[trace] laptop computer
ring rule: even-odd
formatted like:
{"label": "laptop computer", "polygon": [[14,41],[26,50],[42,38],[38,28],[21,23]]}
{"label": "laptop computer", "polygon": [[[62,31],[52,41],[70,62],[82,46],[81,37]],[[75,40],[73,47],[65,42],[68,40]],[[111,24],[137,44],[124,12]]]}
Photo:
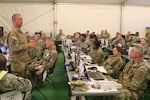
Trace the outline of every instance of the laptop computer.
{"label": "laptop computer", "polygon": [[93,72],[91,71],[87,71],[87,74],[88,78],[91,78],[95,80],[104,80],[104,77],[101,72],[97,71]]}

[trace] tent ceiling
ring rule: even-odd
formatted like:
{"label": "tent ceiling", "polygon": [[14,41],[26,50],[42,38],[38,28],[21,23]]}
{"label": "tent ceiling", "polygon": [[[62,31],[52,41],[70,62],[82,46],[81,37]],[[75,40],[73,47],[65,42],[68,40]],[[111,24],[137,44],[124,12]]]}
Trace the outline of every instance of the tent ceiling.
{"label": "tent ceiling", "polygon": [[120,4],[124,1],[125,1],[125,4],[142,5],[150,5],[150,0],[4,0],[0,0],[0,2],[4,2],[17,3],[15,2],[24,3],[53,3],[51,2],[60,3],[82,3],[97,4]]}
{"label": "tent ceiling", "polygon": [[61,3],[86,3],[99,4],[121,4],[123,0],[55,0],[56,2]]}

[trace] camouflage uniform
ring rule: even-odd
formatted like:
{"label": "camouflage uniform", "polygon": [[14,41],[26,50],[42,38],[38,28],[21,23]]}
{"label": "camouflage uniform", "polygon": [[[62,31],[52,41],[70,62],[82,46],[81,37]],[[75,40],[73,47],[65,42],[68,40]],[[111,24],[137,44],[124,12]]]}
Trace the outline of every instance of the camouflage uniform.
{"label": "camouflage uniform", "polygon": [[114,77],[116,77],[116,76],[119,72],[119,71],[122,67],[124,63],[124,62],[121,57],[122,56],[115,56],[111,55],[104,61],[103,65],[106,70],[108,75],[110,75]]}
{"label": "camouflage uniform", "polygon": [[90,55],[94,63],[98,63],[96,64],[101,65],[103,63],[104,59],[104,53],[102,49],[100,48],[96,49],[98,50],[93,51],[91,55]]}
{"label": "camouflage uniform", "polygon": [[125,68],[121,74],[119,78],[119,83],[121,83],[123,87],[120,91],[120,95],[117,96],[113,99],[116,100],[139,100],[139,99],[143,94],[147,87],[147,83],[150,78],[149,74],[149,70],[147,66],[146,66],[144,61],[142,59],[141,61],[134,63],[134,61],[130,61],[126,64]]}
{"label": "camouflage uniform", "polygon": [[21,30],[14,27],[11,32],[9,36],[8,37],[8,42],[9,54],[9,58],[11,62],[11,70],[13,74],[20,76],[25,77],[26,69],[27,64],[30,62],[30,57],[28,51],[27,41],[24,34]]}
{"label": "camouflage uniform", "polygon": [[39,65],[40,63],[43,67],[44,65],[44,67],[47,71],[48,73],[50,70],[53,66],[57,59],[58,55],[57,51],[55,50],[57,49],[48,50],[47,48],[44,52],[43,58],[39,61]]}
{"label": "camouflage uniform", "polygon": [[36,48],[33,48],[29,49],[29,52],[28,50],[31,60],[34,62],[41,60],[43,56],[43,48],[37,45]]}
{"label": "camouflage uniform", "polygon": [[126,45],[129,46],[127,47],[132,46],[132,35],[125,35],[125,39]]}
{"label": "camouflage uniform", "polygon": [[[22,79],[12,74],[8,73],[5,71],[6,72],[4,76],[0,79],[0,91],[3,93],[14,90],[17,90],[23,92],[27,92],[25,94],[25,98],[22,100],[31,100],[31,94],[32,86],[31,82],[27,79]],[[1,73],[3,71],[0,71],[0,75]]]}
{"label": "camouflage uniform", "polygon": [[45,42],[45,41],[41,39],[37,41],[37,45],[41,47],[42,47],[43,51],[44,50],[46,49]]}
{"label": "camouflage uniform", "polygon": [[7,38],[4,38],[3,36],[1,37],[0,38],[0,45],[8,46],[7,45]]}
{"label": "camouflage uniform", "polygon": [[63,34],[59,34],[55,37],[56,39],[57,40],[61,40],[63,36],[64,38],[65,36],[65,34],[61,33]]}
{"label": "camouflage uniform", "polygon": [[116,39],[112,41],[112,45],[118,45],[120,43],[124,48],[126,44],[125,45],[125,40],[123,39],[119,40],[119,41]]}
{"label": "camouflage uniform", "polygon": [[110,38],[110,34],[108,33],[104,33],[106,34],[102,34],[98,35],[98,39],[109,39]]}
{"label": "camouflage uniform", "polygon": [[145,36],[148,41],[148,45],[150,46],[150,33],[146,33]]}
{"label": "camouflage uniform", "polygon": [[135,43],[139,43],[140,39],[140,37],[138,36],[133,36],[132,40],[132,44]]}
{"label": "camouflage uniform", "polygon": [[143,48],[143,53],[145,56],[148,52],[148,45],[142,46]]}
{"label": "camouflage uniform", "polygon": [[80,41],[79,44],[80,51],[81,49],[84,53],[88,54],[90,50],[90,48],[92,45],[91,41],[87,40],[84,42]]}

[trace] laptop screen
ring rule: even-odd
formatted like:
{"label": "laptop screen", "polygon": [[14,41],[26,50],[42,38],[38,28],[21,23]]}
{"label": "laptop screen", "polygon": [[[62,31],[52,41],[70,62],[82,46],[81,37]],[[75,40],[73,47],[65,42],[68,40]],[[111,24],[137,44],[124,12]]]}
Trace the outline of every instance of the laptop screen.
{"label": "laptop screen", "polygon": [[0,53],[7,54],[7,48],[4,46],[0,46],[0,50],[2,52]]}

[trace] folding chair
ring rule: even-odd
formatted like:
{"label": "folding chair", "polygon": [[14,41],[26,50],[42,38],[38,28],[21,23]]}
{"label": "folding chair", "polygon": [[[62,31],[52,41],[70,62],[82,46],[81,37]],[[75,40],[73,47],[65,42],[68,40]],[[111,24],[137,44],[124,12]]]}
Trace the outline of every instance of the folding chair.
{"label": "folding chair", "polygon": [[47,83],[49,83],[56,89],[55,83],[51,77],[49,76],[53,76],[54,70],[55,69],[57,60],[56,60],[52,68],[51,67],[49,72],[48,73],[46,69],[43,75],[45,74],[45,80],[49,82]]}

